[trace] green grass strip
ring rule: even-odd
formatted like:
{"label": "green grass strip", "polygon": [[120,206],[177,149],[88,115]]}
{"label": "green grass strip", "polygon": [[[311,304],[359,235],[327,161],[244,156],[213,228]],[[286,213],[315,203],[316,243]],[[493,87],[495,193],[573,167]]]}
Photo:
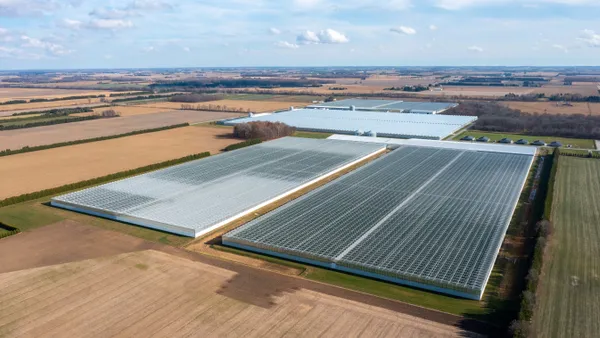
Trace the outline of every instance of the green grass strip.
{"label": "green grass strip", "polygon": [[20,230],[19,229],[5,224],[1,222],[0,223],[0,239],[3,238],[19,233],[20,233]]}
{"label": "green grass strip", "polygon": [[8,198],[0,201],[0,207],[3,207],[19,203],[44,197],[58,194],[95,185],[101,184],[119,179],[152,171],[187,162],[211,156],[209,152],[204,152],[175,159],[153,164],[125,171],[119,172],[104,176],[92,179],[43,190],[36,192],[24,194]]}
{"label": "green grass strip", "polygon": [[148,129],[141,130],[120,134],[79,140],[64,142],[57,143],[48,145],[44,145],[31,147],[27,146],[17,150],[12,150],[8,149],[6,150],[0,151],[0,157],[43,150],[51,149],[61,147],[81,144],[114,139],[124,137],[167,130],[183,127],[189,126],[189,123],[182,123],[163,127]]}

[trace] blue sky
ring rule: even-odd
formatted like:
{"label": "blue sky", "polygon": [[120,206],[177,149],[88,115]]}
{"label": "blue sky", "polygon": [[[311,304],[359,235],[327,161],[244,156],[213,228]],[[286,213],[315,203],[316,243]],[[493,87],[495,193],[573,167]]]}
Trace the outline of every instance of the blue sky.
{"label": "blue sky", "polygon": [[120,0],[0,0],[0,69],[41,69],[64,68],[265,66],[468,65],[600,65],[600,0],[385,0],[375,1],[353,0]]}

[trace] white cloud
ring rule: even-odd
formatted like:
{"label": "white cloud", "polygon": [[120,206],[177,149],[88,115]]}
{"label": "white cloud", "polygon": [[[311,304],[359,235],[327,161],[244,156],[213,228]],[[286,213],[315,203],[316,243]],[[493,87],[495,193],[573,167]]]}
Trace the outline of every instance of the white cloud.
{"label": "white cloud", "polygon": [[589,29],[584,29],[586,30],[583,30],[581,35],[577,40],[581,41],[587,44],[588,46],[593,47],[600,47],[600,34],[598,34],[594,31]]}
{"label": "white cloud", "polygon": [[151,52],[155,51],[155,47],[153,46],[146,46],[148,47],[144,47],[143,46],[142,51],[147,52]]}
{"label": "white cloud", "polygon": [[81,21],[69,19],[63,19],[63,21],[59,24],[63,27],[71,29],[79,29],[81,28],[83,24]]}
{"label": "white cloud", "polygon": [[409,35],[413,35],[417,33],[417,32],[414,28],[405,26],[398,26],[400,27],[395,27],[390,29],[390,31],[400,34]]}
{"label": "white cloud", "polygon": [[[513,3],[518,5],[522,5],[523,0],[435,0],[433,4],[437,7],[448,10],[459,10],[465,8],[475,7],[494,6],[504,5]],[[527,6],[538,6],[542,4],[556,4],[572,6],[576,6],[599,5],[598,0],[527,0]]]}
{"label": "white cloud", "polygon": [[481,47],[477,46],[473,45],[475,46],[471,46],[467,48],[467,50],[480,53],[484,51],[485,50]]}
{"label": "white cloud", "polygon": [[343,34],[332,29],[326,29],[325,31],[321,31],[319,34],[319,38],[322,44],[323,43],[328,43],[332,44],[341,43],[345,43],[349,42],[349,39]]}
{"label": "white cloud", "polygon": [[321,5],[322,1],[320,0],[293,0],[293,5],[295,8],[304,10],[313,8],[317,6],[317,5]]}
{"label": "white cloud", "polygon": [[429,26],[429,29],[432,31],[434,31],[438,29],[438,28],[437,26],[432,24],[432,25]]}
{"label": "white cloud", "polygon": [[85,27],[90,29],[111,30],[115,30],[129,28],[133,27],[133,23],[127,20],[109,19],[95,19],[86,24]]}
{"label": "white cloud", "polygon": [[135,0],[131,2],[126,6],[127,9],[144,10],[168,10],[173,8],[173,6],[167,2],[156,0]]}
{"label": "white cloud", "polygon": [[292,43],[285,41],[278,41],[280,42],[276,42],[275,45],[282,48],[294,49],[298,49],[300,45]]}
{"label": "white cloud", "polygon": [[332,29],[326,29],[322,30],[318,33],[308,30],[305,31],[298,35],[296,39],[297,44],[335,44],[346,43],[350,40],[343,34],[339,32]]}
{"label": "white cloud", "polygon": [[113,56],[109,54],[105,54],[107,55],[104,55],[104,59],[107,59],[108,60],[113,58]]}
{"label": "white cloud", "polygon": [[121,9],[109,8],[101,8],[97,9],[93,9],[88,15],[102,19],[120,19],[135,15],[133,11]]}
{"label": "white cloud", "polygon": [[269,27],[269,32],[274,35],[278,35],[282,33],[281,32],[279,29],[272,27],[270,29]]}
{"label": "white cloud", "polygon": [[44,41],[24,35],[20,37],[23,42],[22,47],[34,48],[41,49],[45,50],[48,54],[55,56],[67,55],[73,52],[73,50],[69,50],[61,45],[46,41]]}
{"label": "white cloud", "polygon": [[8,29],[0,27],[0,36],[3,36],[8,35]]}
{"label": "white cloud", "polygon": [[23,59],[36,60],[40,59],[44,56],[42,55],[28,52],[22,49],[18,48],[0,46],[0,58],[6,58]]}
{"label": "white cloud", "polygon": [[558,49],[566,53],[568,53],[568,48],[562,45],[558,44],[554,44],[553,43],[552,48]]}
{"label": "white cloud", "polygon": [[297,43],[302,44],[316,44],[320,43],[320,40],[318,36],[315,32],[307,30],[307,31],[302,32],[296,39]]}
{"label": "white cloud", "polygon": [[[14,17],[19,16],[33,16],[42,15],[58,9],[63,5],[60,1],[52,0],[0,0],[0,16]],[[68,1],[64,2],[68,4]]]}
{"label": "white cloud", "polygon": [[190,52],[190,48],[186,46],[186,47],[181,48],[186,52]]}

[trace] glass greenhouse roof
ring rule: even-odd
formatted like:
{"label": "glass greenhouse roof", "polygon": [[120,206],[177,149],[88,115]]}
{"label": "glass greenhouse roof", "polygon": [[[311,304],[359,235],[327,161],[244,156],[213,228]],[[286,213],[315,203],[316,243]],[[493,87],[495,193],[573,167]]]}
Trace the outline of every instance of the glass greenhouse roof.
{"label": "glass greenhouse roof", "polygon": [[240,123],[259,121],[281,122],[305,131],[318,131],[342,134],[354,134],[358,131],[365,132],[374,132],[383,137],[440,139],[442,139],[476,120],[476,117],[466,116],[438,115],[406,114],[338,110],[303,109],[298,109],[277,113],[224,121],[225,125],[234,125]]}
{"label": "glass greenhouse roof", "polygon": [[480,299],[502,242],[533,160],[531,155],[410,146],[400,146],[397,150],[276,210],[223,235],[224,244],[314,263],[332,268],[472,299]]}
{"label": "glass greenhouse roof", "polygon": [[334,140],[322,140],[287,137],[153,172],[53,198],[51,203],[56,206],[180,234],[195,237],[208,232],[241,214],[336,170],[384,149],[386,145],[376,144],[358,144]]}

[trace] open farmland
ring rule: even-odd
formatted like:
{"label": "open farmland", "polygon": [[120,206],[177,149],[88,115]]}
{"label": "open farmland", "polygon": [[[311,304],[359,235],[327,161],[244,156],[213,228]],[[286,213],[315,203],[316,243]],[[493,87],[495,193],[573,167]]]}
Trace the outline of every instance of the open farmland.
{"label": "open farmland", "polygon": [[417,95],[430,96],[457,96],[480,97],[502,97],[510,93],[518,94],[519,95],[531,93],[534,89],[525,87],[505,87],[483,86],[444,86],[442,91],[428,91],[418,92]]}
{"label": "open farmland", "polygon": [[20,104],[16,104],[0,105],[0,114],[6,115],[10,115],[18,111],[22,111],[38,109],[45,108],[50,109],[54,108],[63,107],[84,106],[90,104],[97,104],[101,103],[99,98],[91,98],[89,99],[84,99],[64,100],[41,102],[28,103]]}
{"label": "open farmland", "polygon": [[3,149],[19,149],[26,146],[44,145],[121,134],[139,130],[149,129],[183,123],[197,123],[235,117],[239,115],[233,113],[200,111],[169,111],[171,112],[149,114],[79,122],[68,124],[45,126],[25,129],[0,131],[0,144]]}
{"label": "open farmland", "polygon": [[533,89],[532,93],[543,93],[548,96],[556,94],[567,94],[565,93],[579,94],[585,96],[595,95],[599,95],[597,83],[593,82],[575,82],[569,86],[561,85],[563,84],[557,85],[551,84],[542,86],[542,87]]}
{"label": "open farmland", "polygon": [[541,276],[541,284],[538,289],[538,303],[534,317],[535,335],[539,337],[597,337],[600,330],[600,262],[598,258],[600,254],[600,160],[560,156],[555,183],[551,218],[554,228],[549,245]]}
{"label": "open farmland", "polygon": [[104,94],[108,97],[112,92],[108,91],[88,90],[64,89],[36,88],[0,88],[0,102],[3,102],[11,100],[23,99],[27,100],[35,98],[59,98],[71,96],[90,95],[100,95]]}
{"label": "open farmland", "polygon": [[298,108],[306,105],[298,102],[265,101],[255,101],[233,100],[219,100],[217,101],[212,101],[191,103],[173,102],[162,102],[150,103],[138,106],[139,107],[152,107],[174,109],[181,109],[182,104],[188,105],[205,107],[214,106],[218,110],[224,109],[222,110],[230,109],[237,110],[241,109],[245,111],[249,110],[255,112],[268,112],[278,110],[289,109],[291,105]]}
{"label": "open farmland", "polygon": [[570,103],[570,106],[560,104],[559,102],[514,102],[501,102],[504,104],[513,109],[518,109],[527,113],[536,113],[541,114],[545,113],[552,114],[564,114],[568,115],[577,114],[600,116],[600,103],[574,102]]}
{"label": "open farmland", "polygon": [[226,146],[240,141],[227,137],[223,137],[224,131],[219,128],[186,127],[170,130],[72,146],[58,148],[22,154],[0,157],[0,199],[81,181],[117,172],[206,151],[217,153]]}
{"label": "open farmland", "polygon": [[[355,334],[366,337],[421,337],[426,336],[447,337],[470,336],[460,329],[435,323],[389,310],[305,289],[272,288],[271,282],[261,287],[240,282],[236,272],[156,251],[143,251],[65,264],[0,274],[0,336],[39,336],[43,335],[109,337],[146,336],[155,335],[167,337],[194,336],[234,336],[257,337],[306,336],[340,337]],[[257,288],[261,291],[256,293],[246,287]]]}
{"label": "open farmland", "polygon": [[[94,109],[94,113],[98,114],[107,109],[113,109],[119,113],[122,117],[129,116],[141,115],[159,113],[163,112],[167,112],[173,110],[172,108],[163,108],[153,107],[137,106],[123,105],[118,106],[101,108]],[[83,113],[80,115],[91,114],[89,113]]]}

